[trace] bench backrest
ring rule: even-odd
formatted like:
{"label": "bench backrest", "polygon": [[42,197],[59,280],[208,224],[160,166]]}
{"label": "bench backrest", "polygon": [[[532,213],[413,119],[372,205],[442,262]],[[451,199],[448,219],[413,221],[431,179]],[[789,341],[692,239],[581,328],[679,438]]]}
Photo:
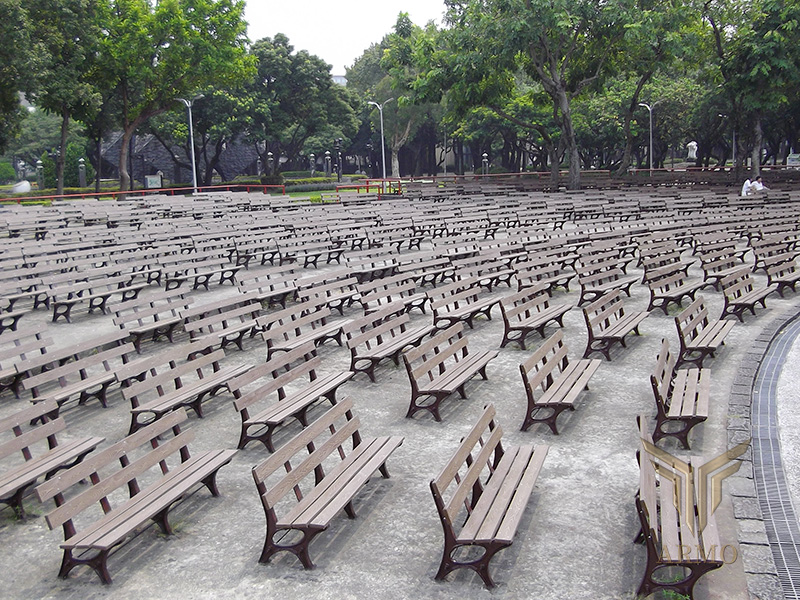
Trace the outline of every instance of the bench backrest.
{"label": "bench backrest", "polygon": [[505,297],[500,301],[501,312],[505,322],[520,321],[529,318],[533,315],[550,307],[548,290],[550,286],[546,283],[538,283],[529,287],[524,287],[518,292]]}
{"label": "bench backrest", "polygon": [[604,295],[583,308],[584,315],[587,325],[591,331],[602,330],[607,328],[624,315],[624,307],[621,292],[618,290],[614,290]]}
{"label": "bench backrest", "polygon": [[389,308],[377,313],[373,313],[349,323],[345,330],[347,348],[355,355],[359,346],[363,345],[369,350],[391,339],[400,333],[404,332],[410,319],[407,313],[397,314]]}
{"label": "bench backrest", "polygon": [[471,513],[483,488],[486,477],[481,477],[487,470],[491,474],[503,455],[502,439],[503,429],[494,421],[496,412],[493,404],[489,404],[478,421],[461,443],[456,451],[435,479],[431,480],[430,485],[439,512],[443,519],[447,518],[452,528],[463,505],[466,509],[467,513]]}
{"label": "bench backrest", "polygon": [[123,395],[125,399],[130,401],[134,408],[140,405],[144,396],[154,391],[159,396],[163,396],[181,388],[190,383],[207,377],[210,372],[216,372],[220,370],[220,361],[225,357],[224,350],[220,349],[207,354],[195,353],[190,359],[183,362],[171,361],[157,370],[153,369],[144,372],[150,374],[141,380],[129,380],[129,385],[123,388]]}
{"label": "bench backrest", "polygon": [[65,429],[66,424],[63,418],[49,419],[47,415],[58,410],[58,403],[54,400],[49,400],[31,405],[26,408],[0,420],[0,461],[20,451],[25,461],[30,460],[33,456],[30,448],[36,444],[46,439],[48,448],[57,447],[56,433]]}
{"label": "bench backrest", "polygon": [[[322,359],[316,355],[313,342],[308,342],[287,352],[274,355],[271,359],[230,380],[228,386],[234,396],[234,406],[246,421],[249,416],[249,408],[256,402],[263,401],[277,391],[277,400],[285,399],[287,386],[295,384],[303,378],[308,377],[308,381],[313,381],[317,378],[316,371],[322,364]],[[256,387],[245,388],[257,383]]]}
{"label": "bench backrest", "polygon": [[696,337],[702,329],[709,324],[708,311],[704,304],[704,297],[698,296],[688,307],[675,317],[675,322],[680,338],[685,342],[690,341]]}
{"label": "bench backrest", "polygon": [[671,388],[676,365],[676,356],[671,352],[668,340],[663,338],[660,350],[656,360],[656,364],[650,376],[650,380],[655,400],[659,407],[659,411],[667,412],[669,408],[669,404]]}
{"label": "bench backrest", "polygon": [[432,380],[437,376],[443,373],[452,365],[456,364],[468,356],[467,339],[463,332],[463,323],[459,322],[441,331],[415,348],[409,349],[402,356],[413,387],[419,381],[425,378]]}
{"label": "bench backrest", "polygon": [[[358,430],[361,421],[352,413],[353,403],[352,398],[346,397],[303,430],[298,435],[281,446],[267,459],[252,469],[252,473],[265,509],[274,519],[274,506],[291,490],[299,502],[304,496],[303,483],[312,488],[321,482],[325,476],[323,461],[330,456],[338,455],[343,461],[348,452],[344,449],[349,437],[352,441],[352,447],[356,447],[361,441]],[[287,473],[276,481],[266,480],[282,466]],[[307,481],[308,477],[313,473],[313,483]],[[343,424],[336,427],[344,419]]]}
{"label": "bench backrest", "polygon": [[528,398],[532,400],[536,394],[536,390],[539,386],[543,394],[553,383],[555,375],[565,369],[569,363],[566,346],[563,341],[563,331],[559,330],[544,341],[534,354],[519,366],[523,382]]}
{"label": "bench backrest", "polygon": [[[186,411],[182,408],[168,414],[109,447],[88,457],[77,465],[56,475],[36,488],[36,496],[43,502],[51,498],[55,499],[57,508],[45,516],[45,520],[51,529],[63,524],[65,539],[72,537],[76,531],[73,519],[94,504],[99,503],[103,513],[109,513],[113,508],[111,496],[117,490],[126,485],[130,498],[141,491],[140,483],[152,478],[155,472],[161,477],[170,471],[169,459],[177,454],[182,463],[190,458],[188,447],[193,438],[193,430],[181,432],[179,424],[187,419]],[[68,489],[85,480],[90,484],[75,495],[64,498]]]}
{"label": "bench backrest", "polygon": [[736,299],[753,290],[753,281],[750,275],[749,267],[745,267],[723,278],[720,282],[725,296],[729,299]]}
{"label": "bench backrest", "polygon": [[267,329],[261,333],[263,339],[270,345],[276,341],[281,342],[286,342],[303,335],[303,329],[312,330],[326,325],[327,319],[331,314],[331,310],[327,307],[317,307],[315,300],[308,300],[302,303],[274,313],[260,317],[256,320],[259,326]]}

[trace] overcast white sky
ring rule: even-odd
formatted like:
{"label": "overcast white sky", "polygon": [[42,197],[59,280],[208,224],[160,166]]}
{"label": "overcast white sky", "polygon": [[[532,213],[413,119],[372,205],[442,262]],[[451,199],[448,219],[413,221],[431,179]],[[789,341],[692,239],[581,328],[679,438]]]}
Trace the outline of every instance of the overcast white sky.
{"label": "overcast white sky", "polygon": [[277,2],[273,0],[247,0],[246,17],[248,24],[248,34],[251,42],[280,33],[285,34],[296,51],[304,49],[322,58],[332,65],[332,75],[345,75],[345,66],[349,66],[373,43],[379,42],[393,27],[400,11],[407,12],[414,23],[423,27],[430,19],[441,25],[444,6],[443,0],[404,0],[398,1],[376,0],[347,0],[343,1],[301,0]]}

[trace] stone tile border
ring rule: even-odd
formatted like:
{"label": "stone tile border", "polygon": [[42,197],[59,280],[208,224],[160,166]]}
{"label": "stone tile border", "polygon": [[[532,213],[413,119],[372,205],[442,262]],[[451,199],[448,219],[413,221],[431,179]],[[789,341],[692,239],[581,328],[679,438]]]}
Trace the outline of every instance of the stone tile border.
{"label": "stone tile border", "polygon": [[728,448],[752,437],[752,446],[742,458],[743,464],[738,473],[726,481],[737,523],[738,539],[750,598],[754,600],[776,600],[800,598],[800,528],[792,507],[781,461],[777,423],[775,388],[786,355],[800,332],[800,313],[794,308],[777,317],[767,324],[746,352],[731,385],[729,400],[727,428]]}

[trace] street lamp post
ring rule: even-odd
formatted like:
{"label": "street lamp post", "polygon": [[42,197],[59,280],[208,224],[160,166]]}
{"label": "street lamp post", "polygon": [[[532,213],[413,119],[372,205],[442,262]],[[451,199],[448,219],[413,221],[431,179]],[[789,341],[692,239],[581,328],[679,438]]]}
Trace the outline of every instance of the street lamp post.
{"label": "street lamp post", "polygon": [[653,109],[654,103],[652,106],[646,103],[639,103],[639,106],[644,107],[648,110],[649,114],[649,158],[650,176],[652,180],[653,174]]}
{"label": "street lamp post", "polygon": [[394,100],[394,98],[389,98],[380,104],[373,101],[368,101],[368,104],[372,105],[378,108],[380,117],[381,143],[382,159],[382,190],[384,194],[386,191],[386,172],[385,149],[384,127],[383,108],[386,104]]}
{"label": "street lamp post", "polygon": [[197,177],[195,151],[193,136],[193,127],[192,108],[195,101],[204,97],[204,94],[199,94],[190,100],[182,98],[178,98],[186,107],[188,111],[189,134],[190,152],[192,167],[193,194],[197,194]]}

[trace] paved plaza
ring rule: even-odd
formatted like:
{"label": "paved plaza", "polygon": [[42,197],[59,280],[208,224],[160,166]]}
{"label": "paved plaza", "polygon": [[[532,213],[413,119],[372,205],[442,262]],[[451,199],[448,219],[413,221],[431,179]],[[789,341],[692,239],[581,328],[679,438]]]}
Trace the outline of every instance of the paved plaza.
{"label": "paved plaza", "polygon": [[[114,584],[105,587],[89,568],[76,568],[67,580],[57,579],[62,531],[49,531],[42,516],[50,509],[31,498],[25,504],[31,518],[19,522],[5,509],[0,520],[2,598],[113,599],[170,598],[271,598],[292,599],[405,598],[609,599],[632,598],[644,572],[645,548],[632,542],[640,527],[633,503],[638,484],[636,415],[656,413],[649,377],[663,337],[676,349],[678,342],[673,316],[656,310],[640,325],[641,336],[628,337],[628,348],[614,347],[611,362],[603,362],[574,411],[561,416],[558,436],[541,424],[520,432],[526,403],[518,366],[538,346],[539,336],[531,336],[527,351],[508,345],[488,367],[488,382],[477,378],[467,385],[467,400],[454,396],[442,404],[442,423],[421,412],[407,420],[410,386],[404,369],[386,361],[376,369],[377,384],[360,374],[339,389],[338,397],[352,396],[364,436],[403,435],[406,441],[389,459],[390,480],[374,477],[355,499],[356,520],[340,515],[310,546],[316,569],[304,570],[294,556],[284,552],[265,565],[257,562],[264,539],[265,518],[250,470],[269,455],[263,446],[253,442],[219,472],[220,498],[212,498],[204,488],[172,511],[176,535],[167,538],[152,527],[116,552],[108,562]],[[494,403],[508,443],[548,443],[550,450],[512,547],[498,553],[490,566],[498,588],[487,591],[474,573],[462,569],[441,582],[433,580],[442,552],[442,531],[428,486],[489,402]],[[729,401],[732,387],[753,342],[770,322],[800,311],[800,297],[789,291],[784,298],[769,296],[766,308],[736,324],[720,352],[705,363],[712,371],[710,418],[691,432],[692,454],[713,457],[729,447]],[[724,499],[717,512],[721,541],[737,547],[737,560],[702,578],[694,597],[733,600],[778,597],[774,579],[758,561],[767,545],[752,542],[744,553],[739,540],[758,541],[735,520],[730,488],[745,488],[753,470],[746,466],[724,485]],[[69,436],[103,435],[109,443],[127,434],[130,407],[116,388],[106,410],[94,402],[64,407]],[[206,402],[204,419],[191,415],[188,423],[197,433],[192,449],[235,448],[241,423],[229,394],[223,393]],[[800,344],[791,348],[780,384],[780,420],[786,431],[787,457],[800,452],[796,409]],[[110,317],[80,312],[71,322],[50,325],[58,346],[116,330]],[[504,328],[497,307],[491,320],[480,319],[468,333],[470,349],[498,349]],[[566,314],[564,331],[571,358],[582,355],[588,337],[580,308]],[[256,338],[247,341],[246,351],[227,349],[224,364],[257,364],[265,360],[264,342]],[[348,369],[348,351],[330,341],[319,348],[324,374]],[[632,311],[646,309],[647,287],[637,283],[624,304]],[[232,287],[212,287],[211,292],[192,292],[195,305],[238,292]],[[722,294],[709,288],[701,292],[712,316],[722,311]],[[0,418],[24,407],[29,401],[3,398]],[[793,493],[800,493],[798,461],[788,460]],[[282,443],[300,430],[296,423],[279,430],[275,441]],[[553,300],[577,303],[578,292],[559,290]],[[672,439],[660,445],[678,456],[686,455]],[[37,311],[27,323],[50,320],[48,311]],[[432,316],[414,312],[412,324],[429,323]],[[362,315],[356,306],[346,309],[342,320]],[[510,292],[502,286],[491,293],[499,298]],[[703,273],[694,265],[688,275],[699,279]],[[312,414],[317,416],[326,407],[319,403]],[[745,571],[750,571],[751,596]]]}

